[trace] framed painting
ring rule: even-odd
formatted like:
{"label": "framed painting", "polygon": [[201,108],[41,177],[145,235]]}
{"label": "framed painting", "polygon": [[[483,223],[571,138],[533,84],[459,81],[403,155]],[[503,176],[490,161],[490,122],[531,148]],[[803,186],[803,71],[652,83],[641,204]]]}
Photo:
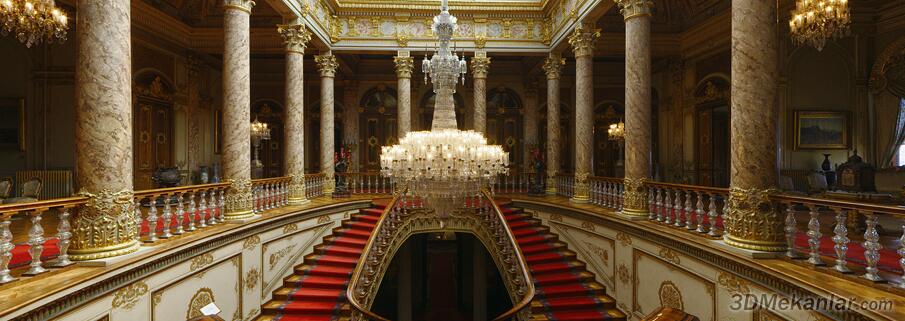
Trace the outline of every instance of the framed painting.
{"label": "framed painting", "polygon": [[26,151],[26,143],[25,100],[21,98],[0,98],[0,149],[7,150],[13,150]]}
{"label": "framed painting", "polygon": [[849,149],[849,129],[850,125],[848,112],[832,111],[795,111],[795,149]]}

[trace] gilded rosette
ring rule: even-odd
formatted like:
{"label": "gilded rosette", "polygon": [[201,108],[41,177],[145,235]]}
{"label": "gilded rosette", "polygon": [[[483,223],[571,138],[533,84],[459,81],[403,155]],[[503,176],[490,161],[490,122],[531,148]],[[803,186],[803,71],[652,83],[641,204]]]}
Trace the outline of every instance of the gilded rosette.
{"label": "gilded rosette", "polygon": [[253,209],[253,204],[252,185],[250,179],[229,180],[231,185],[226,194],[225,203],[224,217],[226,221],[240,220],[249,218],[254,216]]}
{"label": "gilded rosette", "polygon": [[589,177],[589,173],[586,172],[582,173],[575,173],[574,192],[572,201],[578,203],[584,203],[590,201],[590,196],[589,192],[590,188],[588,177]]}
{"label": "gilded rosette", "polygon": [[68,252],[71,260],[79,261],[100,259],[123,255],[137,251],[140,245],[137,240],[140,218],[135,210],[133,191],[129,190],[114,192],[103,190],[95,194],[82,190],[77,195],[87,197],[88,201],[77,213],[73,218],[72,239]]}
{"label": "gilded rosette", "polygon": [[624,201],[622,214],[630,216],[641,216],[645,217],[649,214],[648,203],[648,192],[644,185],[647,179],[643,177],[634,178],[630,177],[626,177],[624,180]]}
{"label": "gilded rosette", "polygon": [[785,251],[785,246],[783,226],[783,216],[779,213],[770,198],[771,195],[777,193],[776,189],[771,188],[765,189],[753,188],[747,189],[731,187],[728,199],[728,210],[724,218],[725,226],[724,241],[728,244],[743,249],[774,252]]}

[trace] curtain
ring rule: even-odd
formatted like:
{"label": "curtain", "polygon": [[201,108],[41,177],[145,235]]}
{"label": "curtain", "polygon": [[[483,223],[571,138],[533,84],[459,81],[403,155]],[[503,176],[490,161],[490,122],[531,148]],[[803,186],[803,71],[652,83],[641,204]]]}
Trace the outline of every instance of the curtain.
{"label": "curtain", "polygon": [[882,160],[884,161],[878,165],[885,167],[899,165],[894,162],[900,146],[905,142],[905,61],[900,56],[888,68],[885,73],[886,81],[886,88],[889,93],[896,97],[896,103],[897,111],[894,116],[889,119],[894,122],[892,127],[894,130],[889,137]]}
{"label": "curtain", "polygon": [[895,123],[894,131],[890,137],[883,160],[882,166],[894,166],[899,164],[894,163],[894,159],[898,152],[899,148],[905,141],[905,99],[899,98],[898,111],[894,119]]}

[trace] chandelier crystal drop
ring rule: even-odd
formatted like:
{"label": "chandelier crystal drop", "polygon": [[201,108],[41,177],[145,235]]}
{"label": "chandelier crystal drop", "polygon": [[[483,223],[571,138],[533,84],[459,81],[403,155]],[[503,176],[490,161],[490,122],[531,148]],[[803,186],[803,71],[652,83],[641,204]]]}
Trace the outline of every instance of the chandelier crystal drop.
{"label": "chandelier crystal drop", "polygon": [[848,34],[851,21],[848,0],[797,0],[795,9],[792,12],[792,17],[789,22],[793,41],[798,45],[809,45],[821,51],[828,39],[836,39],[844,36]]}
{"label": "chandelier crystal drop", "polygon": [[50,44],[56,42],[63,43],[66,39],[68,24],[68,18],[64,12],[56,6],[53,0],[0,0],[0,21],[2,25],[0,32],[4,36],[12,34],[27,47],[44,42]]}
{"label": "chandelier crystal drop", "polygon": [[624,139],[624,122],[621,121],[617,123],[610,124],[608,130],[607,129],[609,140],[613,140],[616,141]]}
{"label": "chandelier crystal drop", "polygon": [[429,61],[425,56],[422,66],[426,81],[430,80],[436,95],[432,127],[430,131],[409,132],[395,145],[382,147],[380,158],[382,175],[392,178],[397,184],[409,187],[409,193],[421,198],[442,217],[463,206],[466,198],[477,195],[483,187],[493,183],[498,176],[508,173],[509,155],[500,145],[487,145],[487,141],[482,134],[474,131],[462,131],[457,129],[453,96],[460,79],[463,83],[467,67],[464,56],[460,58],[450,50],[450,41],[457,27],[455,17],[449,14],[447,0],[441,0],[441,13],[433,18],[432,29],[439,38],[437,49]]}

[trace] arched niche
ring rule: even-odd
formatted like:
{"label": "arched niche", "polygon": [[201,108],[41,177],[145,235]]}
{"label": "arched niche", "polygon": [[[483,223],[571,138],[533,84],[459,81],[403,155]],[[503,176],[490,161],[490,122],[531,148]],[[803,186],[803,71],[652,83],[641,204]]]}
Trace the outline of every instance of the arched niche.
{"label": "arched niche", "polygon": [[175,114],[174,110],[175,92],[173,82],[161,71],[154,69],[143,69],[136,72],[133,77],[133,164],[134,186],[135,190],[157,188],[152,179],[154,172],[158,169],[174,167],[175,142],[174,127]]}
{"label": "arched niche", "polygon": [[730,126],[730,89],[731,83],[728,75],[721,73],[714,73],[704,77],[697,83],[693,92],[694,114],[694,135],[695,181],[698,185],[728,187],[730,164]]}
{"label": "arched niche", "polygon": [[259,149],[259,158],[264,168],[254,169],[259,171],[253,173],[253,177],[257,178],[278,177],[282,175],[283,171],[283,163],[284,159],[283,154],[285,149],[284,130],[284,109],[283,105],[274,99],[268,98],[257,100],[251,103],[250,122],[256,120],[267,124],[271,132],[269,140],[261,141]]}
{"label": "arched niche", "polygon": [[376,171],[380,170],[379,161],[381,147],[394,144],[398,141],[397,119],[398,105],[396,89],[380,84],[364,92],[359,104],[359,130],[361,143],[358,149],[361,168],[367,171]]}

